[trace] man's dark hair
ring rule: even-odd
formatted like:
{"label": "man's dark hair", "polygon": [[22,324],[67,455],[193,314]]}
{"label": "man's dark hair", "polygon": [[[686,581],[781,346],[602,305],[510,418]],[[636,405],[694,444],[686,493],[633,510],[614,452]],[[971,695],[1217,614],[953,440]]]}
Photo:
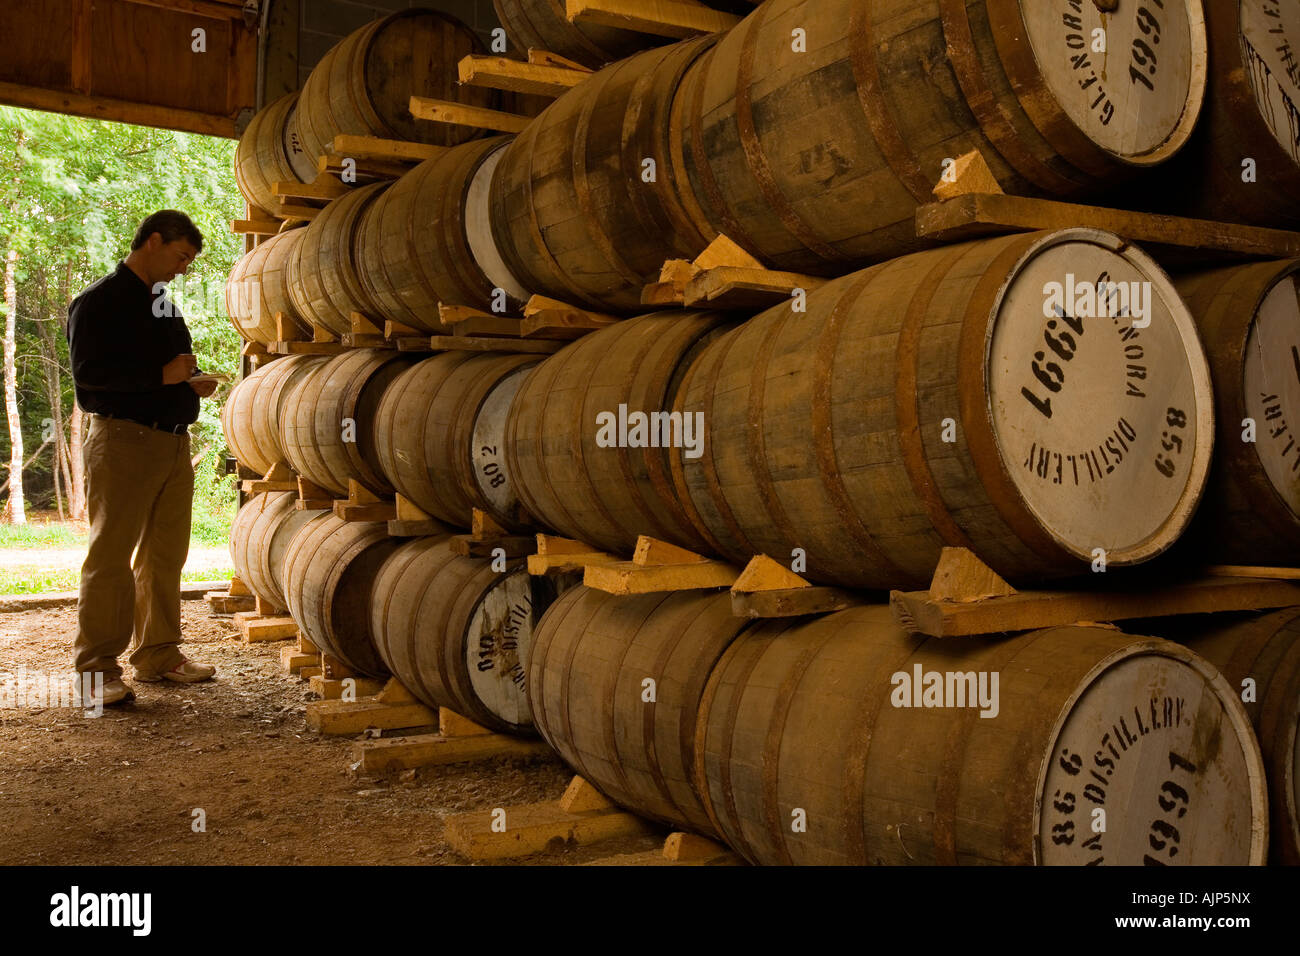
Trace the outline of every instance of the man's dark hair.
{"label": "man's dark hair", "polygon": [[184,239],[190,242],[198,251],[202,252],[203,240],[202,235],[193,222],[185,213],[174,210],[162,210],[148,216],[140,225],[131,246],[132,251],[137,250],[145,244],[153,233],[159,233],[164,244]]}

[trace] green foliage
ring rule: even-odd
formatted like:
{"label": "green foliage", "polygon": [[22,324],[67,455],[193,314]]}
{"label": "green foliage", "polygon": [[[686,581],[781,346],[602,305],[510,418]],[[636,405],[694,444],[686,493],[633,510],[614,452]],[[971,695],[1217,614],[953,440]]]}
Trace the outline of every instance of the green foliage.
{"label": "green foliage", "polygon": [[0,549],[45,549],[86,547],[88,540],[88,533],[76,531],[73,526],[58,522],[31,522],[24,525],[14,525],[0,522]]}
{"label": "green foliage", "polygon": [[[0,568],[0,595],[33,594],[44,594],[78,591],[80,580],[80,569],[41,569],[21,568]],[[215,566],[183,572],[181,582],[219,581],[228,580],[235,573],[229,566]]]}
{"label": "green foliage", "polygon": [[[223,293],[226,276],[242,251],[242,242],[230,233],[228,223],[244,211],[233,174],[234,141],[0,106],[0,261],[10,248],[18,250],[17,372],[25,456],[30,457],[49,433],[53,414],[48,386],[56,367],[65,431],[74,398],[64,327],[68,301],[93,281],[110,273],[127,253],[137,225],[149,214],[165,207],[188,213],[204,235],[204,249],[185,276],[173,281],[170,291],[191,329],[196,357],[203,370],[224,372],[233,379],[238,372],[240,340],[224,312]],[[196,470],[207,474],[226,453],[219,412],[230,387],[224,385],[213,399],[202,401],[200,418],[193,432],[195,453],[208,449]],[[232,481],[214,476],[196,481],[195,524],[213,534],[236,500]],[[51,444],[23,474],[29,507],[54,507]],[[0,461],[8,462],[10,443],[7,428],[0,427]]]}

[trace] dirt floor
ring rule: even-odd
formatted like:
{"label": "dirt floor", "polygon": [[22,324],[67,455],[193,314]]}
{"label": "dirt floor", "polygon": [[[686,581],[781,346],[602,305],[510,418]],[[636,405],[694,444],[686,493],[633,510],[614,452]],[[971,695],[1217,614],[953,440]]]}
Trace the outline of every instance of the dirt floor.
{"label": "dirt floor", "polygon": [[[279,657],[283,643],[245,645],[227,619],[214,618],[201,600],[184,603],[185,649],[190,658],[217,666],[216,681],[195,685],[137,683],[137,701],[90,719],[74,708],[0,709],[0,861],[7,864],[453,864],[465,862],[444,843],[442,821],[446,814],[559,798],[572,775],[556,758],[419,769],[412,780],[356,777],[349,769],[353,737],[323,737],[305,727],[308,682],[284,674]],[[21,669],[63,674],[69,670],[76,618],[75,606],[0,615],[0,683]],[[569,865],[659,846],[662,835],[588,848],[562,847],[526,862]],[[195,832],[196,808],[205,811],[207,832]]]}

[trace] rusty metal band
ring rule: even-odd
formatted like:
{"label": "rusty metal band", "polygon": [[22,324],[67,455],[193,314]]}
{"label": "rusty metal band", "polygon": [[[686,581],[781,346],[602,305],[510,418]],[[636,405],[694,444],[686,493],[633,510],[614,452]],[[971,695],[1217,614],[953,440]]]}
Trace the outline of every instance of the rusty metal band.
{"label": "rusty metal band", "polygon": [[[569,444],[574,477],[588,490],[585,504],[594,506],[595,515],[584,511],[584,520],[576,525],[583,531],[577,536],[582,540],[587,540],[588,518],[594,518],[604,523],[604,530],[617,539],[624,534],[622,525],[607,509],[596,488],[588,462],[583,441],[586,406],[593,372],[603,364],[598,355],[593,363],[588,358],[588,354],[596,351],[599,346],[588,344],[586,349],[574,348],[572,358],[584,360],[578,367],[582,370],[582,387],[574,389],[573,413],[560,425],[569,431]],[[618,459],[626,474],[625,458],[630,449],[617,448]],[[624,336],[618,341],[624,342],[631,325],[625,323],[617,327]],[[641,356],[639,352],[633,356],[625,356],[625,362],[635,365]],[[603,342],[610,354],[617,355],[622,351]],[[585,336],[586,342],[591,344],[593,337]]]}
{"label": "rusty metal band", "polygon": [[[825,647],[839,635],[839,628],[833,623],[823,628],[828,632],[813,646],[803,648],[788,669],[774,695],[774,704],[764,737],[762,763],[762,778],[763,812],[778,858],[778,865],[788,866],[793,864],[786,839],[786,820],[780,805],[780,756],[787,721],[799,686],[809,667]],[[779,635],[789,631],[801,622],[796,618],[788,618],[771,626]],[[793,649],[795,640],[783,641],[783,649]]]}
{"label": "rusty metal band", "polygon": [[[541,402],[513,403],[514,408],[537,408],[536,413],[531,416],[528,438],[535,469],[532,481],[520,481],[520,489],[540,485],[544,492],[543,507],[538,507],[533,503],[528,503],[528,510],[542,518],[545,524],[574,536],[577,524],[558,493],[552,481],[552,463],[548,456],[544,438],[550,430],[549,426],[552,400],[558,393],[555,383],[566,372],[579,349],[574,349],[570,353],[550,364],[548,380],[538,375],[538,388],[531,393],[535,396],[541,394]],[[580,390],[577,395],[579,406],[576,412],[571,411],[566,419],[564,408],[559,408],[560,421],[558,431],[562,435],[567,422],[580,415],[583,394]],[[545,362],[538,369],[539,373],[549,364]],[[521,469],[521,473],[526,473],[527,469]]]}
{"label": "rusty metal band", "polygon": [[[701,464],[709,499],[733,540],[732,547],[720,547],[718,552],[728,556],[738,551],[750,556],[759,553],[742,529],[727,501],[720,482],[711,443],[710,453],[703,456]],[[706,377],[707,396],[704,404],[707,411],[707,418],[713,418],[718,402],[717,389],[724,365],[732,350],[744,336],[747,327],[743,326],[725,336],[708,351],[718,350]]]}
{"label": "rusty metal band", "polygon": [[869,3],[854,3],[852,7],[849,27],[851,64],[858,96],[871,135],[887,165],[918,203],[933,201],[932,188],[936,183],[926,176],[918,159],[907,143],[885,98],[879,72],[873,22]]}
{"label": "rusty metal band", "polygon": [[[459,152],[460,163],[455,164],[446,179],[438,181],[435,190],[436,207],[440,213],[435,235],[441,255],[439,275],[451,280],[464,304],[483,303],[486,291],[492,284],[474,258],[470,245],[464,213],[469,189],[483,163],[493,154],[496,144],[491,140],[484,140]],[[424,270],[418,267],[414,270],[423,276]],[[435,301],[446,301],[441,295]]]}
{"label": "rusty metal band", "polygon": [[[381,31],[397,19],[411,16],[410,10],[371,23],[358,35],[352,39],[353,45],[348,54],[351,59],[345,79],[345,85],[354,115],[364,128],[375,130],[377,135],[391,139],[403,139],[400,133],[384,120],[373,100],[366,81],[368,77],[366,67],[371,50]],[[349,125],[342,124],[335,128],[342,130],[348,129]],[[337,67],[337,57],[331,67]]]}
{"label": "rusty metal band", "polygon": [[758,36],[770,5],[762,5],[748,17],[753,21],[744,32],[738,70],[735,102],[737,131],[748,169],[768,205],[789,233],[808,249],[830,263],[847,263],[852,259],[834,247],[800,216],[777,182],[757,131],[753,114],[752,86]]}
{"label": "rusty metal band", "polygon": [[897,375],[894,407],[902,461],[912,487],[930,523],[947,546],[978,550],[957,520],[941,492],[929,463],[920,421],[920,339],[934,299],[944,280],[967,254],[978,254],[978,246],[961,245],[922,254],[933,257],[936,264],[926,275],[911,298],[899,332],[896,367]]}
{"label": "rusty metal band", "polygon": [[[574,663],[578,656],[578,650],[591,630],[592,622],[610,601],[607,595],[586,591],[580,604],[594,604],[582,625],[563,632],[573,635],[563,647],[563,657],[559,670],[560,685],[558,691],[561,729],[554,734],[560,750],[577,773],[589,781],[597,779],[587,767],[582,757],[581,749],[573,745],[574,737],[572,721],[571,704],[575,703],[575,697],[570,686],[570,680],[574,672]],[[589,705],[589,698],[584,697],[576,701],[579,706]],[[557,622],[556,630],[559,634],[562,622]]]}
{"label": "rusty metal band", "polygon": [[[752,862],[758,859],[745,833],[745,820],[738,814],[732,778],[732,752],[737,730],[737,717],[749,684],[749,677],[771,647],[779,647],[774,639],[790,627],[791,620],[779,622],[769,621],[750,631],[745,641],[738,641],[731,646],[746,654],[731,682],[731,697],[722,719],[721,751],[718,755],[718,786],[721,791],[727,820],[735,824],[734,832],[719,828],[731,846]],[[725,656],[715,672],[715,677],[721,676],[723,663],[727,663]],[[704,753],[703,747],[698,747],[697,756]],[[710,687],[715,683],[711,678]]]}
{"label": "rusty metal band", "polygon": [[[621,275],[625,283],[639,290],[645,282],[644,277],[626,263],[601,225],[608,217],[597,210],[592,201],[592,191],[588,174],[589,148],[592,144],[591,126],[598,107],[603,107],[605,94],[615,104],[619,103],[623,90],[621,83],[624,72],[634,72],[640,58],[623,61],[602,71],[599,80],[584,81],[584,91],[590,94],[576,98],[581,102],[570,146],[573,196],[582,217],[583,227],[591,245],[615,271]],[[623,168],[615,179],[626,179],[629,175],[639,181],[636,171],[638,164],[635,160],[631,169]],[[624,101],[623,117],[626,116],[628,103]],[[591,90],[585,90],[586,83],[591,83]],[[613,154],[625,158],[620,150]],[[632,85],[634,90],[638,79],[634,79]]]}
{"label": "rusty metal band", "polygon": [[529,695],[535,730],[558,752],[554,731],[549,721],[554,715],[548,711],[545,690],[546,666],[557,634],[570,632],[565,626],[576,605],[580,604],[588,592],[581,588],[574,588],[558,597],[548,610],[544,622],[540,622],[530,646],[526,666],[527,679],[525,684],[533,690]]}
{"label": "rusty metal band", "polygon": [[786,324],[795,313],[792,308],[782,308],[777,315],[767,314],[761,319],[750,320],[756,328],[766,321],[767,327],[761,330],[759,346],[751,367],[747,399],[746,424],[746,450],[755,487],[764,505],[764,522],[771,522],[791,548],[799,545],[799,533],[790,519],[777,492],[766,453],[765,416],[766,410],[764,402],[767,370],[772,354]]}
{"label": "rusty metal band", "polygon": [[[911,640],[903,640],[901,652],[885,667],[872,667],[870,672],[876,675],[874,679],[863,682],[859,696],[861,703],[857,718],[849,735],[841,776],[845,798],[841,823],[846,856],[850,864],[871,865],[867,852],[864,812],[867,781],[866,771],[879,715],[890,694],[893,674],[905,669],[906,664],[916,651],[917,645]],[[893,627],[892,619],[887,621],[886,627]]]}
{"label": "rusty metal band", "polygon": [[996,98],[988,86],[976,48],[965,0],[939,0],[944,33],[947,42],[949,58],[967,104],[976,118],[985,137],[1004,159],[1022,175],[1040,188],[1054,194],[1069,194],[1077,191],[1083,184],[1070,180],[1049,167],[1032,153],[1003,111],[1005,107]]}
{"label": "rusty metal band", "polygon": [[[1050,147],[1066,162],[1089,177],[1103,178],[1116,176],[1117,161],[1088,137],[1068,116],[1046,84],[1029,40],[1020,8],[1020,0],[982,0],[989,19],[990,32],[1005,74],[1019,106]],[[1087,182],[1070,180],[1075,191],[1088,186]]]}
{"label": "rusty metal band", "polygon": [[[676,502],[685,516],[689,527],[705,542],[708,548],[716,554],[726,554],[726,548],[713,534],[695,504],[685,472],[684,459],[677,449],[668,457],[672,480],[672,493],[669,499]],[[680,411],[684,417],[691,412],[687,408],[687,396],[692,386],[696,371],[710,358],[710,352],[716,344],[707,347],[693,360],[683,376],[674,401],[674,411]],[[712,454],[710,446],[706,459]]]}
{"label": "rusty metal band", "polygon": [[1075,561],[1050,536],[1029,511],[1008,472],[998,448],[987,403],[987,337],[990,327],[997,319],[993,307],[999,290],[1024,254],[1048,232],[1039,232],[990,241],[1000,246],[973,290],[961,319],[961,330],[955,355],[961,424],[971,465],[986,498],[994,507],[998,516],[1025,548],[1034,553],[1037,559],[1020,567],[994,570],[1009,574],[1034,574],[1077,567]]}
{"label": "rusty metal band", "polygon": [[[628,627],[622,618],[628,604],[620,615],[619,625],[611,641],[616,649],[612,658],[606,659],[604,655],[586,654],[583,658],[598,667],[608,679],[605,693],[597,695],[600,703],[600,718],[598,723],[608,761],[623,792],[633,799],[644,799],[631,785],[624,763],[626,759],[619,746],[619,733],[621,722],[618,715],[620,677],[627,668],[626,662],[644,632],[650,631],[652,641],[657,615],[672,597],[672,593],[645,596],[643,600],[650,605],[635,626]],[[658,786],[661,782],[658,765],[654,759],[653,738],[645,753],[647,767],[651,769]],[[645,708],[639,707],[634,710],[629,708],[631,714],[640,713],[643,728],[648,725],[652,735],[655,722],[653,709],[649,719],[645,719]],[[629,734],[630,741],[635,741],[635,736]]]}
{"label": "rusty metal band", "polygon": [[[704,143],[703,124],[703,97],[711,68],[721,46],[715,46],[699,62],[699,70],[693,71],[694,95],[689,106],[690,152],[696,177],[690,177],[693,185],[697,180],[716,218],[716,222],[722,226],[721,231],[743,248],[754,249],[757,245],[729,207],[713,172]],[[761,15],[765,8],[761,6],[750,18]],[[747,28],[743,22],[737,29]]]}
{"label": "rusty metal band", "polygon": [[851,539],[873,565],[891,577],[903,577],[902,573],[864,524],[845,484],[835,445],[832,413],[833,377],[840,336],[846,321],[862,293],[877,275],[877,269],[865,273],[836,301],[824,323],[815,355],[810,408],[814,451],[822,485],[839,520]]}
{"label": "rusty metal band", "polygon": [[[706,750],[714,701],[725,674],[736,656],[742,651],[750,648],[751,641],[740,639],[756,631],[757,625],[746,626],[723,652],[708,673],[695,718],[694,745],[692,749],[693,765],[690,769],[690,777],[693,788],[715,833],[730,845],[732,838],[714,806],[712,789],[707,770]],[[724,733],[724,745],[729,752],[729,744]]]}

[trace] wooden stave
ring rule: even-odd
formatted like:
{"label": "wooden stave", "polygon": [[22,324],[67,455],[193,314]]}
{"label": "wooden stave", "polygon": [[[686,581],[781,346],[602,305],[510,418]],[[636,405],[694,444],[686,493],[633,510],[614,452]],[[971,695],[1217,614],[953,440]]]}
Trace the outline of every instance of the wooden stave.
{"label": "wooden stave", "polygon": [[1291,608],[1259,614],[1241,615],[1213,615],[1204,620],[1170,622],[1166,620],[1145,622],[1157,633],[1180,641],[1218,668],[1233,689],[1244,693],[1243,682],[1248,676],[1256,682],[1256,699],[1243,703],[1256,733],[1267,770],[1270,813],[1270,863],[1288,865],[1300,865],[1300,769],[1296,759],[1300,718],[1300,609]]}
{"label": "wooden stave", "polygon": [[[1116,251],[1133,252],[1127,243],[1094,230],[1030,233],[944,247],[892,260],[835,281],[808,296],[808,314],[795,316],[787,305],[771,309],[712,344],[689,366],[673,408],[687,412],[703,410],[711,435],[703,460],[689,467],[678,450],[672,450],[671,463],[676,495],[711,552],[744,565],[754,554],[788,554],[802,548],[808,561],[806,576],[814,582],[866,589],[927,587],[943,546],[967,547],[1004,577],[1014,580],[1045,580],[1081,574],[1087,567],[1043,526],[1022,499],[999,453],[979,372],[986,334],[972,325],[943,345],[926,339],[925,328],[950,313],[964,323],[992,321],[1001,282],[991,271],[965,287],[977,298],[934,306],[936,283],[957,270],[970,280],[966,256],[974,255],[1008,268],[1021,253],[1070,233]],[[796,348],[775,346],[775,333],[815,335],[815,329],[835,325],[834,336],[818,342],[816,368],[828,368],[859,309],[843,308],[891,270],[904,270],[898,287],[918,290],[912,308],[926,296],[920,312],[909,311],[900,324],[918,321],[921,326],[904,366],[890,366],[891,374],[914,367],[916,382],[897,385],[894,412],[904,408],[903,393],[916,397],[916,423],[900,431],[895,423],[877,429],[887,435],[939,432],[934,401],[956,387],[959,431],[970,443],[956,442],[966,491],[952,504],[930,465],[937,447],[927,439],[892,447],[891,460],[900,469],[885,493],[856,494],[842,482],[843,467],[834,445],[814,446],[819,463],[799,495],[781,494],[770,480],[752,487],[738,476],[762,474],[756,455],[767,461],[767,438],[758,432],[752,407],[744,418],[733,408],[731,435],[715,440],[721,417],[712,396],[718,387],[718,364],[728,361],[730,370],[758,368],[752,361],[766,353],[789,357]],[[1212,440],[1202,437],[1213,417],[1208,373],[1198,392],[1198,440],[1193,475],[1158,544],[1127,561],[1108,555],[1110,565],[1145,561],[1174,546],[1205,486]],[[818,424],[817,397],[832,408],[835,378],[817,383],[805,364],[788,380],[808,392],[787,401],[789,417],[811,421],[814,434],[832,428],[831,412]],[[720,493],[723,485],[761,498],[761,520],[748,520]],[[904,528],[883,545],[862,508],[888,501],[888,524]],[[746,453],[749,471],[733,467],[729,475],[718,473],[717,447]],[[1180,300],[1155,263],[1141,255],[1153,284],[1165,288],[1169,305],[1182,309]],[[788,514],[794,504],[805,506],[814,491],[818,497],[814,521]],[[747,334],[746,356],[734,360],[728,353]],[[951,375],[926,379],[921,373],[946,364]],[[915,551],[916,533],[940,536]],[[875,312],[883,315],[890,304],[877,295]],[[924,502],[919,508],[902,510],[903,500]],[[1185,315],[1182,330],[1192,331],[1191,315]],[[891,353],[877,342],[873,349],[885,357]],[[739,431],[740,417],[750,423],[750,431]],[[910,482],[917,498],[903,498]]]}
{"label": "wooden stave", "polygon": [[[499,136],[458,145],[439,157],[425,161],[398,180],[365,210],[356,231],[355,252],[360,281],[377,313],[433,335],[448,331],[439,323],[439,303],[463,305],[486,311],[493,309],[493,283],[476,260],[466,233],[467,224],[466,205],[470,184],[482,165],[513,137]],[[512,310],[523,303],[507,298],[507,304]]]}
{"label": "wooden stave", "polygon": [[[673,91],[691,64],[718,41],[713,35],[647,51],[607,67],[561,97],[509,145],[493,178],[490,203],[493,234],[509,271],[529,289],[594,309],[628,314],[641,313],[641,288],[657,279],[665,258],[694,259],[718,233],[702,224],[677,174],[682,164],[675,159],[670,118]],[[656,160],[656,184],[642,182],[642,160]],[[553,169],[538,168],[545,159],[553,159]]]}
{"label": "wooden stave", "polygon": [[[1045,86],[1015,1],[993,0],[973,4],[927,0],[923,17],[913,0],[900,0],[899,9],[834,0],[835,7],[817,0],[816,13],[799,9],[803,0],[782,0],[762,6],[694,65],[682,83],[674,110],[688,182],[711,229],[729,236],[770,267],[830,276],[934,245],[914,234],[916,206],[934,201],[931,190],[942,178],[944,161],[978,149],[1005,192],[1016,195],[1098,197],[1133,177],[1141,160],[1112,157],[1073,124]],[[840,111],[833,116],[810,118],[810,104],[793,103],[781,109],[763,102],[760,109],[837,131],[854,143],[838,158],[829,152],[802,159],[764,153],[788,137],[737,119],[737,106],[747,115],[761,105],[735,95],[731,80],[755,73],[754,61],[764,62],[763,78],[788,69],[775,53],[789,52],[789,26],[824,20],[844,24],[846,55],[821,59],[813,49],[797,56],[807,67],[797,79],[818,73],[818,84],[788,84],[793,89],[821,90],[818,99]],[[1183,119],[1163,160],[1187,139],[1204,94],[1204,25],[1197,5],[1188,8],[1199,61]],[[924,134],[934,117],[956,109],[952,129],[931,144]],[[902,22],[907,36],[880,36],[882,22]],[[852,40],[859,36],[879,37],[879,49]],[[826,185],[852,170],[864,170],[831,189]],[[789,170],[804,169],[802,184]],[[838,83],[839,96],[823,93]],[[706,113],[718,121],[706,127]],[[713,86],[722,91],[705,100]],[[909,43],[924,45],[913,54]]]}
{"label": "wooden stave", "polygon": [[[595,444],[595,414],[627,403],[629,411],[670,411],[680,381],[694,357],[728,326],[729,316],[714,312],[663,312],[626,320],[581,338],[538,365],[528,376],[512,404],[506,431],[506,462],[522,506],[541,525],[605,550],[630,553],[640,533],[703,551],[707,545],[674,491],[666,449],[599,449]],[[586,463],[595,459],[609,464],[596,474]]]}
{"label": "wooden stave", "polygon": [[264,239],[253,249],[237,260],[228,277],[225,293],[226,311],[237,333],[247,341],[269,346],[279,338],[276,320],[277,314],[283,314],[292,327],[305,334],[310,334],[310,329],[299,313],[293,293],[296,285],[291,270],[304,235],[304,230],[294,229]]}
{"label": "wooden stave", "polygon": [[368,295],[360,276],[364,264],[357,258],[356,236],[359,224],[368,208],[392,185],[388,182],[379,182],[356,189],[332,202],[302,231],[303,236],[295,254],[288,259],[289,291],[298,314],[302,316],[308,328],[314,324],[339,336],[351,334],[351,312],[356,311],[378,319],[382,313]]}
{"label": "wooden stave", "polygon": [[[310,369],[286,391],[280,422],[281,447],[288,462],[299,475],[341,498],[348,493],[348,479],[355,479],[376,495],[388,495],[393,491],[379,468],[375,446],[374,416],[387,384],[417,360],[411,356],[378,349],[352,349]],[[342,420],[350,417],[355,423],[355,442],[342,442]]]}
{"label": "wooden stave", "polygon": [[[1043,864],[1040,830],[1048,808],[1045,787],[1059,745],[1067,720],[1087,689],[1108,671],[1138,658],[1164,658],[1198,676],[1219,704],[1240,748],[1250,806],[1234,805],[1249,832],[1248,854],[1240,863],[1263,864],[1267,843],[1267,814],[1262,759],[1239,701],[1212,665],[1175,643],[1118,633],[1103,626],[1060,627],[1004,638],[952,642],[931,638],[918,642],[898,629],[887,606],[877,604],[812,619],[776,620],[759,624],[732,644],[709,678],[697,726],[695,784],[722,838],[748,861],[767,865],[867,865]],[[974,708],[903,709],[891,705],[892,674],[913,672],[916,665],[927,671],[992,671],[1025,677],[1022,688],[999,688],[999,718],[1017,715],[1012,734],[1000,720],[982,721]],[[1122,833],[1124,803],[1110,802],[1108,833]],[[792,833],[790,805],[806,810],[807,833]],[[966,756],[985,780],[967,784],[960,760]],[[749,715],[758,729],[733,732]],[[1133,857],[1148,849],[1143,841],[1126,848]],[[909,792],[907,780],[927,780]],[[902,824],[912,831],[910,850]]]}
{"label": "wooden stave", "polygon": [[[1254,446],[1240,440],[1243,421],[1252,415],[1245,402],[1243,375],[1247,338],[1263,300],[1275,284],[1300,273],[1300,259],[1258,262],[1183,274],[1174,279],[1176,287],[1195,318],[1210,358],[1217,412],[1218,437],[1210,484],[1185,546],[1215,553],[1217,562],[1247,564],[1293,563],[1300,544],[1300,516],[1293,512],[1265,472]],[[1267,426],[1259,421],[1261,434]]]}
{"label": "wooden stave", "polygon": [[[298,104],[298,131],[305,152],[313,158],[332,153],[332,141],[337,134],[353,134],[450,146],[478,137],[481,132],[472,128],[416,121],[410,117],[405,96],[419,95],[496,109],[500,96],[494,91],[457,84],[456,65],[463,56],[485,52],[479,37],[453,16],[424,9],[399,11],[356,30],[329,50],[313,69],[302,89]],[[376,63],[400,67],[382,48],[389,30],[392,36],[409,35],[428,39],[430,56],[435,49],[446,57],[430,71],[441,80],[438,85],[410,81],[400,103],[377,104],[366,80]],[[436,30],[442,42],[431,40]],[[414,81],[416,69],[409,70]]]}
{"label": "wooden stave", "polygon": [[256,113],[238,142],[235,155],[235,174],[238,187],[249,206],[269,216],[277,215],[280,203],[272,188],[275,183],[283,181],[305,181],[302,169],[296,168],[289,150],[290,126],[293,122],[298,93],[294,90]]}
{"label": "wooden stave", "polygon": [[435,535],[403,542],[390,555],[377,575],[369,613],[376,647],[388,670],[419,700],[432,708],[445,707],[487,729],[519,736],[536,736],[531,720],[509,720],[491,709],[474,690],[467,662],[471,628],[476,614],[492,592],[505,587],[508,579],[528,576],[520,562],[512,562],[505,573],[493,569],[491,560],[463,557],[451,551],[449,535]]}
{"label": "wooden stave", "polygon": [[453,526],[470,528],[473,508],[480,508],[507,529],[520,530],[531,524],[518,502],[507,510],[495,506],[480,491],[474,477],[474,431],[481,410],[494,389],[514,373],[538,364],[537,356],[503,353],[490,354],[448,351],[420,361],[392,381],[384,393],[375,417],[376,451],[381,472],[394,489],[437,520]]}
{"label": "wooden stave", "polygon": [[[545,614],[535,632],[528,665],[528,685],[536,729],[571,768],[616,803],[672,826],[718,838],[694,782],[696,718],[709,675],[730,644],[741,636],[751,622],[732,616],[727,592],[674,592],[620,597],[579,586],[561,596]],[[643,701],[646,677],[654,680],[656,699],[652,707]]]}
{"label": "wooden stave", "polygon": [[323,511],[302,526],[286,547],[284,562],[285,597],[289,612],[305,636],[324,652],[329,654],[360,675],[381,678],[389,675],[377,651],[369,623],[369,607],[378,570],[388,555],[400,545],[400,539],[390,537],[384,522],[347,522]]}
{"label": "wooden stave", "polygon": [[228,445],[240,463],[264,476],[276,462],[284,460],[279,424],[282,407],[287,393],[298,380],[311,369],[325,361],[322,356],[293,355],[278,358],[259,367],[235,385],[221,413],[223,429]]}

